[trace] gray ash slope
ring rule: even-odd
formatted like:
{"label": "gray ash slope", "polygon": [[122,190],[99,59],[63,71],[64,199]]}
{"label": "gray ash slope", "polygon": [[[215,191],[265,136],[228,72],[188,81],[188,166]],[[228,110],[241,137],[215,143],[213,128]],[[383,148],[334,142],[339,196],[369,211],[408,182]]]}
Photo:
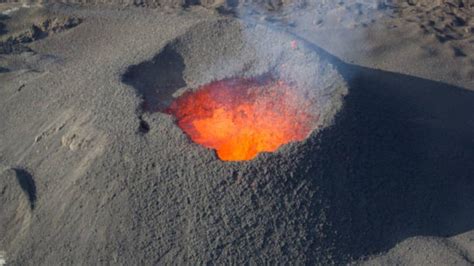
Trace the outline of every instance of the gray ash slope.
{"label": "gray ash slope", "polygon": [[[302,143],[289,144],[275,154],[266,154],[251,162],[229,163],[219,161],[212,151],[192,143],[174,123],[170,116],[160,113],[141,113],[141,99],[132,87],[121,82],[129,66],[150,60],[182,34],[182,43],[190,46],[170,45],[186,55],[184,65],[193,67],[182,76],[198,84],[243,73],[252,76],[268,71],[281,61],[293,64],[298,57],[279,56],[283,48],[275,42],[290,47],[290,36],[265,31],[259,37],[269,40],[275,49],[267,49],[261,59],[242,72],[246,62],[257,59],[250,49],[239,50],[242,40],[239,23],[204,19],[197,14],[149,16],[138,22],[166,25],[170,30],[135,31],[134,19],[151,11],[116,12],[88,10],[81,14],[85,21],[81,25],[63,34],[50,37],[31,46],[36,51],[59,59],[32,71],[14,71],[6,73],[8,82],[2,91],[6,100],[1,122],[7,130],[3,133],[2,158],[8,166],[23,165],[35,179],[37,190],[36,206],[28,223],[16,231],[18,236],[3,247],[14,264],[32,263],[49,264],[82,262],[89,263],[109,261],[126,262],[163,263],[278,261],[330,261],[330,239],[325,240],[324,204],[317,196],[317,189],[298,168]],[[345,84],[334,68],[319,60],[315,52],[303,47],[299,58],[315,64],[307,66],[311,74],[321,70],[331,82],[321,80],[320,85],[341,89],[335,107],[345,92]],[[218,62],[220,58],[214,58],[216,52],[230,57],[222,61],[228,63],[226,68],[204,64],[206,59],[199,61],[199,56],[208,56],[207,62]],[[291,74],[295,77],[308,77],[301,81],[310,82],[309,72],[299,71]],[[328,124],[335,111],[327,104],[327,120],[321,120]],[[18,110],[14,107],[25,101],[31,102],[31,107]],[[138,127],[147,122],[149,130],[144,135]],[[234,46],[240,54],[233,55],[224,51]],[[180,28],[172,27],[178,21],[188,21]],[[328,97],[330,91],[322,91],[322,97]],[[25,83],[18,91],[19,81]],[[119,28],[122,34],[114,36]],[[98,34],[104,38],[93,39]],[[68,44],[77,48],[69,50]]]}
{"label": "gray ash slope", "polygon": [[[302,47],[314,62],[331,61],[348,82],[350,92],[341,111],[332,119],[333,125],[313,134],[307,141],[287,145],[274,154],[263,154],[253,161],[242,163],[220,162],[211,151],[191,142],[169,116],[159,113],[143,113],[140,86],[123,76],[133,66],[155,66],[153,59],[160,59],[164,50],[183,57],[183,79],[177,87],[198,85],[210,81],[212,74],[186,73],[186,66],[193,62],[192,53],[184,53],[192,44],[181,49],[179,42],[197,35],[218,36],[224,32],[206,11],[170,13],[146,10],[64,9],[84,19],[76,28],[31,44],[36,55],[8,55],[7,59],[24,68],[2,73],[0,125],[0,155],[2,175],[8,177],[1,187],[14,187],[1,197],[1,204],[18,206],[16,210],[6,209],[7,215],[16,217],[20,222],[8,226],[9,236],[8,243],[0,242],[11,264],[95,264],[100,263],[139,264],[252,263],[342,263],[385,251],[408,237],[422,235],[446,237],[473,230],[473,142],[474,124],[469,123],[474,106],[474,93],[445,84],[408,76],[347,65],[314,47]],[[33,180],[36,193],[33,210],[27,195],[13,181],[18,173],[13,169],[20,169]],[[240,48],[238,26],[226,34],[230,47]],[[268,71],[272,64],[260,61],[249,68],[256,74]],[[241,69],[238,61],[226,71],[218,69],[222,78],[237,73]],[[194,42],[199,53],[212,54],[203,38],[202,43]],[[272,39],[287,44],[293,37],[271,33]],[[329,67],[330,72],[339,77],[334,69]]]}

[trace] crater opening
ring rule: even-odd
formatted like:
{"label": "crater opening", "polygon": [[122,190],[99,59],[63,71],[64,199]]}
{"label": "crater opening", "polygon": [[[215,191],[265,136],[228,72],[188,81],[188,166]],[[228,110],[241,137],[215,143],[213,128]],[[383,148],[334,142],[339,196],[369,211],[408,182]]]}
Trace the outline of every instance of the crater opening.
{"label": "crater opening", "polygon": [[291,142],[304,140],[317,125],[320,116],[314,112],[316,103],[315,101],[305,97],[296,86],[279,79],[272,75],[265,75],[253,78],[233,78],[216,81],[206,84],[193,91],[186,92],[172,102],[165,112],[174,116],[179,127],[195,142],[209,148],[215,149],[219,159],[226,161],[240,161],[254,159],[260,152],[274,152],[281,146]]}
{"label": "crater opening", "polygon": [[[263,26],[230,19],[221,19],[214,21],[199,23],[161,48],[157,54],[151,58],[128,67],[122,76],[122,82],[132,87],[141,99],[140,112],[146,112],[152,115],[157,112],[164,113],[174,116],[176,124],[192,141],[204,147],[215,150],[218,158],[224,161],[241,161],[252,160],[262,152],[275,152],[283,145],[304,140],[314,132],[331,125],[335,115],[341,107],[343,98],[347,91],[347,85],[336,69],[310,46],[284,33]],[[151,128],[160,129],[152,124],[148,126],[141,122],[139,132],[145,133]],[[166,117],[156,116],[155,122]]]}

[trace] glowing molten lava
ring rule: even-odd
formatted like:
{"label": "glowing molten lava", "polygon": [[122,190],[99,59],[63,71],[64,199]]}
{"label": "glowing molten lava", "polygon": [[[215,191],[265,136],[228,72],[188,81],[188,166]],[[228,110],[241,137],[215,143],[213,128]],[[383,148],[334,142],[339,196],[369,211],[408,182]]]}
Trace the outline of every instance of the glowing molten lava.
{"label": "glowing molten lava", "polygon": [[318,119],[317,115],[310,113],[310,107],[313,103],[299,95],[296,90],[284,82],[270,78],[253,79],[229,79],[210,83],[199,88],[195,91],[186,93],[181,96],[172,103],[166,112],[175,116],[179,127],[190,136],[193,141],[206,147],[215,149],[219,158],[226,161],[252,160],[259,152],[273,152],[282,145],[294,141],[300,141],[306,138],[314,127]]}

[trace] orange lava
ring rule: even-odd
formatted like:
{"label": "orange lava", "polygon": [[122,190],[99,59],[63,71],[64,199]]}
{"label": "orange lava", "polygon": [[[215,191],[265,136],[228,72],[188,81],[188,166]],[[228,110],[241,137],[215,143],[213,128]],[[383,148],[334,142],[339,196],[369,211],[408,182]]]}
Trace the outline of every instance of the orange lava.
{"label": "orange lava", "polygon": [[225,161],[234,161],[251,160],[261,152],[272,152],[276,150],[282,145],[294,141],[300,141],[305,139],[313,129],[319,117],[309,111],[312,104],[309,100],[305,99],[286,83],[272,78],[239,79],[235,78],[218,81],[202,86],[193,92],[187,92],[175,100],[166,111],[176,117],[178,126],[195,142],[209,148],[215,149],[219,158]]}

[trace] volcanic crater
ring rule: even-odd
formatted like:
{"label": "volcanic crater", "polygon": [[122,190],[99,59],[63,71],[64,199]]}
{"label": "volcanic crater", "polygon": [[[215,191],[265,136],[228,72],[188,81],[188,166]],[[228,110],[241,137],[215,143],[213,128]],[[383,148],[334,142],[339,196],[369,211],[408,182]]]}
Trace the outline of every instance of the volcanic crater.
{"label": "volcanic crater", "polygon": [[255,159],[262,152],[275,152],[288,143],[304,141],[312,133],[330,125],[334,116],[341,106],[343,97],[347,92],[346,83],[333,66],[321,58],[303,42],[268,27],[236,20],[220,19],[215,21],[198,24],[166,45],[151,59],[129,67],[122,76],[122,81],[135,89],[142,101],[140,113],[158,113],[171,115],[175,120],[177,126],[193,141],[204,147],[216,150],[218,158],[225,161],[242,161]]}

